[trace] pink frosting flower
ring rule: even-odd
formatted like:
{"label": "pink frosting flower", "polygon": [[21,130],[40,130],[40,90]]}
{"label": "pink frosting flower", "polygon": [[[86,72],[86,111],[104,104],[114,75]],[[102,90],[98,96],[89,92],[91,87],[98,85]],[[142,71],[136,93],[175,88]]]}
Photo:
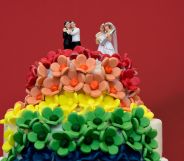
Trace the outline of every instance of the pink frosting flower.
{"label": "pink frosting flower", "polygon": [[69,68],[69,58],[65,57],[67,56],[61,55],[60,55],[57,60],[57,62],[52,63],[50,67],[50,68],[52,72],[53,76],[58,77],[59,77],[65,73]]}
{"label": "pink frosting flower", "polygon": [[41,63],[40,62],[37,69],[37,73],[38,77],[36,81],[36,86],[42,86],[44,79],[47,77],[48,73],[48,72],[45,66]]}
{"label": "pink frosting flower", "polygon": [[62,85],[60,82],[61,81],[57,78],[46,78],[43,83],[43,87],[44,86],[41,90],[42,94],[50,96],[54,95],[60,92]]}
{"label": "pink frosting flower", "polygon": [[76,59],[73,60],[73,63],[77,71],[80,71],[84,73],[88,73],[92,72],[92,71],[95,67],[96,63],[95,59],[91,58],[89,58],[87,59],[85,55],[81,54],[79,55],[78,55]]}
{"label": "pink frosting flower", "polygon": [[93,97],[97,97],[101,95],[103,91],[106,91],[104,90],[108,89],[108,84],[101,75],[95,74],[87,74],[86,77],[85,83],[83,89],[85,93],[91,95]]}
{"label": "pink frosting flower", "polygon": [[28,95],[26,96],[25,101],[29,104],[33,104],[33,105],[37,104],[43,100],[44,98],[44,97],[41,92],[41,89],[37,87],[33,87],[29,92],[28,90]]}
{"label": "pink frosting flower", "polygon": [[121,73],[121,69],[118,67],[117,66],[119,62],[119,61],[118,59],[114,57],[108,58],[106,57],[102,62],[102,72],[103,72],[105,76],[108,81],[112,81],[119,77]]}
{"label": "pink frosting flower", "polygon": [[84,74],[80,73],[76,73],[78,72],[74,70],[70,70],[67,75],[62,76],[60,80],[62,81],[60,82],[64,85],[63,89],[70,92],[77,91],[78,91],[83,87],[85,78]]}
{"label": "pink frosting flower", "polygon": [[125,94],[123,86],[121,82],[117,80],[114,81],[109,83],[109,95],[113,96],[114,97],[119,99],[123,99],[125,96]]}

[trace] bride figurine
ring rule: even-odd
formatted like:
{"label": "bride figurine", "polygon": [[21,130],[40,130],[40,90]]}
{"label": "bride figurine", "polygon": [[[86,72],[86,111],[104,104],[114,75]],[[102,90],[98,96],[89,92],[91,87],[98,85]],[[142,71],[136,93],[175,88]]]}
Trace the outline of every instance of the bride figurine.
{"label": "bride figurine", "polygon": [[110,55],[110,56],[114,54],[114,53],[118,53],[117,42],[117,38],[116,29],[114,25],[110,22],[105,23],[101,24],[100,29],[100,33],[99,31],[96,35],[96,43],[99,44],[98,49],[98,51],[101,51],[102,53]]}

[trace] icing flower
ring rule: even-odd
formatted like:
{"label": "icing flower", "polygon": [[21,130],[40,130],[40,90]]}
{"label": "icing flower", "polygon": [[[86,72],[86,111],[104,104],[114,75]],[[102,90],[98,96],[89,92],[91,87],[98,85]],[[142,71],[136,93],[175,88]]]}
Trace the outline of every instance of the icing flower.
{"label": "icing flower", "polygon": [[45,100],[40,102],[37,106],[36,104],[36,108],[38,108],[38,110],[41,114],[41,112],[45,107],[50,107],[52,110],[55,106],[56,108],[59,104],[59,96],[58,95],[54,95],[52,96],[45,96]]}
{"label": "icing flower", "polygon": [[86,110],[86,111],[90,111],[95,109],[95,107],[100,105],[102,103],[103,99],[103,95],[100,96],[96,98],[90,96],[85,94],[80,93],[79,95],[78,93],[79,106]]}
{"label": "icing flower", "polygon": [[78,143],[80,146],[81,153],[82,152],[86,154],[90,153],[93,150],[98,150],[99,148],[100,143],[99,140],[99,134],[98,132],[93,130],[94,129],[88,128],[90,129],[87,129],[83,135],[79,140]]}
{"label": "icing flower", "polygon": [[86,115],[87,125],[88,123],[89,127],[94,128],[100,130],[104,130],[108,125],[107,120],[109,119],[110,115],[109,113],[106,113],[104,109],[99,107],[98,107],[92,112],[88,112]]}
{"label": "icing flower", "polygon": [[63,157],[67,155],[71,152],[75,150],[76,148],[76,144],[74,140],[72,140],[72,139],[68,133],[66,132],[55,132],[57,133],[53,133],[52,136],[53,140],[50,142],[50,146],[52,150],[57,152],[58,155]]}
{"label": "icing flower", "polygon": [[63,125],[63,129],[66,131],[69,131],[69,133],[73,138],[77,138],[78,137],[86,130],[87,126],[85,124],[85,120],[83,116],[79,115],[76,113],[71,113],[68,117],[67,123],[66,121]]}
{"label": "icing flower", "polygon": [[143,157],[145,161],[151,161],[149,160],[154,161],[160,161],[160,156],[158,152],[154,151],[148,152],[146,148],[145,148],[143,153]]}
{"label": "icing flower", "polygon": [[38,77],[36,81],[36,85],[38,86],[42,86],[44,79],[47,77],[48,73],[48,72],[45,66],[41,63],[40,62],[37,68],[37,73]]}
{"label": "icing flower", "polygon": [[77,93],[73,93],[65,91],[64,92],[64,93],[59,96],[59,103],[64,112],[65,116],[66,116],[74,110],[78,105],[78,97]]}
{"label": "icing flower", "polygon": [[68,58],[65,56],[64,55],[60,55],[57,60],[57,62],[52,63],[50,67],[51,71],[53,76],[58,77],[59,77],[68,71],[69,67],[69,58]]}
{"label": "icing flower", "polygon": [[132,127],[131,118],[131,114],[127,112],[125,112],[122,110],[124,109],[119,108],[115,109],[112,113],[111,117],[111,121],[113,126],[124,130],[130,130]]}
{"label": "icing flower", "polygon": [[157,131],[151,128],[150,129],[150,130],[143,135],[142,138],[142,142],[145,147],[145,149],[146,147],[148,151],[152,151],[152,150],[157,148],[158,146],[158,144],[156,140],[155,139],[156,135],[157,137]]}
{"label": "icing flower", "polygon": [[124,87],[128,89],[128,90],[135,91],[138,87],[138,86],[140,83],[140,79],[136,76],[135,75],[137,74],[135,70],[133,69],[128,69],[121,72],[121,79],[120,77],[122,84],[123,82]]}
{"label": "icing flower", "polygon": [[119,150],[118,146],[122,144],[124,141],[122,134],[119,134],[114,127],[110,126],[104,131],[102,131],[101,135],[100,133],[100,138],[102,142],[100,144],[100,148],[103,152],[107,152],[112,155],[114,155],[118,153],[119,151]]}
{"label": "icing flower", "polygon": [[2,147],[3,151],[8,152],[12,149],[15,143],[15,142],[13,138],[14,132],[12,129],[8,128],[4,133],[4,137],[5,141]]}
{"label": "icing flower", "polygon": [[14,135],[13,137],[16,144],[16,151],[19,153],[21,153],[24,149],[26,147],[27,141],[27,136],[25,132],[23,130],[19,129]]}
{"label": "icing flower", "polygon": [[82,73],[78,73],[74,70],[70,70],[67,75],[62,76],[61,79],[60,79],[63,85],[63,88],[64,90],[69,92],[78,91],[83,87],[84,83],[85,77]]}
{"label": "icing flower", "polygon": [[50,131],[50,127],[46,124],[39,122],[35,122],[32,126],[32,131],[28,133],[28,137],[27,137],[30,142],[34,143],[34,145],[35,149],[40,150],[45,148],[46,144],[48,141]]}
{"label": "icing flower", "polygon": [[95,69],[96,62],[95,59],[91,58],[89,58],[87,59],[85,55],[81,54],[77,56],[76,59],[73,60],[73,63],[77,71],[79,71],[85,73],[90,73],[94,70],[92,69]]}
{"label": "icing flower", "polygon": [[146,117],[151,120],[154,116],[154,114],[144,105],[138,105],[134,103],[131,103],[130,107],[131,111],[136,108],[138,108],[138,107],[143,109],[144,111],[144,117]]}
{"label": "icing flower", "polygon": [[120,81],[116,80],[114,81],[109,83],[109,95],[113,96],[114,97],[119,99],[123,99],[125,96],[125,94],[123,86]]}
{"label": "icing flower", "polygon": [[105,77],[108,81],[112,81],[119,77],[121,73],[121,69],[118,67],[117,66],[119,62],[119,61],[118,59],[114,57],[108,58],[106,57],[102,62],[102,70],[105,76]]}
{"label": "icing flower", "polygon": [[23,107],[24,107],[24,104],[21,102],[16,102],[13,108],[9,109],[6,113],[4,119],[0,121],[1,124],[15,124],[16,120],[16,118],[17,118],[21,115]]}
{"label": "icing flower", "polygon": [[60,123],[61,123],[61,122],[63,118],[63,112],[61,108],[59,107],[57,107],[52,110],[51,108],[47,107],[45,107],[42,112],[42,117],[45,122],[46,123],[50,125],[56,125]]}
{"label": "icing flower", "polygon": [[35,84],[37,79],[37,65],[32,65],[29,67],[29,71],[27,76],[26,89],[30,90]]}
{"label": "icing flower", "polygon": [[108,88],[108,83],[104,80],[102,76],[98,74],[87,74],[86,77],[85,83],[83,89],[85,93],[91,95],[93,97],[99,97],[102,93],[103,92]]}
{"label": "icing flower", "polygon": [[32,123],[38,119],[37,114],[38,116],[37,112],[33,112],[28,110],[24,110],[19,118],[16,119],[16,124],[18,127],[28,129],[30,127],[31,123]]}
{"label": "icing flower", "polygon": [[114,99],[113,97],[106,95],[103,97],[103,100],[99,106],[103,107],[104,108],[106,112],[110,112],[114,110],[115,108],[120,106],[120,100],[118,99]]}
{"label": "icing flower", "polygon": [[133,127],[136,132],[136,133],[141,134],[143,134],[149,130],[149,128],[148,128],[150,124],[150,120],[146,117],[144,117],[144,111],[143,109],[138,107],[138,108],[133,109],[132,114],[132,121]]}
{"label": "icing flower", "polygon": [[25,99],[28,104],[33,104],[33,105],[37,104],[43,100],[44,98],[44,97],[41,92],[41,89],[37,87],[33,87],[28,93],[28,94]]}
{"label": "icing flower", "polygon": [[43,94],[49,96],[55,95],[56,94],[60,92],[62,85],[60,82],[60,80],[56,78],[46,78],[43,83],[43,87],[44,86],[41,91],[42,93]]}
{"label": "icing flower", "polygon": [[123,136],[125,139],[127,145],[136,151],[141,151],[143,147],[141,143],[141,135],[137,134],[134,130],[131,129],[125,132],[125,131],[122,132]]}

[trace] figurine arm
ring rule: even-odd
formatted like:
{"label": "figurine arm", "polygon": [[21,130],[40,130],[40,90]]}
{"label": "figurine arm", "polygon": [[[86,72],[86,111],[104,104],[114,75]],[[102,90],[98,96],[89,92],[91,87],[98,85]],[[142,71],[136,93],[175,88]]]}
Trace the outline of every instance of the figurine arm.
{"label": "figurine arm", "polygon": [[79,30],[81,29],[77,28],[75,29],[69,34],[74,35],[75,35],[79,33],[81,31]]}

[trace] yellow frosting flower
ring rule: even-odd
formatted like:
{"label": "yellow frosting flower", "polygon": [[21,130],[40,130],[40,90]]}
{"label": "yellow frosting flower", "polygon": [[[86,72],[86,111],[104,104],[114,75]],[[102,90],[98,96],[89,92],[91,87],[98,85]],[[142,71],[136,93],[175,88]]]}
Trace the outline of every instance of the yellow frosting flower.
{"label": "yellow frosting flower", "polygon": [[151,120],[154,116],[153,112],[152,112],[144,105],[138,105],[135,103],[131,103],[130,107],[131,111],[135,108],[140,107],[144,109],[144,117],[146,117]]}
{"label": "yellow frosting flower", "polygon": [[75,109],[78,105],[78,96],[76,92],[67,92],[65,91],[64,93],[59,96],[59,102],[60,106],[63,110],[65,115],[67,115],[75,110]]}
{"label": "yellow frosting flower", "polygon": [[22,102],[16,102],[13,108],[9,109],[6,113],[4,119],[0,121],[1,124],[15,124],[17,116],[18,118],[22,112],[23,104]]}
{"label": "yellow frosting flower", "polygon": [[110,112],[114,110],[115,108],[120,106],[120,100],[118,99],[116,99],[108,95],[107,95],[105,96],[104,96],[103,100],[100,105],[100,106],[104,108],[106,112]]}
{"label": "yellow frosting flower", "polygon": [[14,132],[14,131],[9,128],[4,132],[4,136],[5,142],[2,147],[3,151],[8,152],[11,150],[15,143],[13,138]]}
{"label": "yellow frosting flower", "polygon": [[55,96],[46,96],[44,101],[42,101],[37,105],[35,106],[35,110],[39,111],[40,112],[44,109],[42,108],[49,107],[53,109],[55,107],[59,106],[59,96],[57,95],[53,95]]}

